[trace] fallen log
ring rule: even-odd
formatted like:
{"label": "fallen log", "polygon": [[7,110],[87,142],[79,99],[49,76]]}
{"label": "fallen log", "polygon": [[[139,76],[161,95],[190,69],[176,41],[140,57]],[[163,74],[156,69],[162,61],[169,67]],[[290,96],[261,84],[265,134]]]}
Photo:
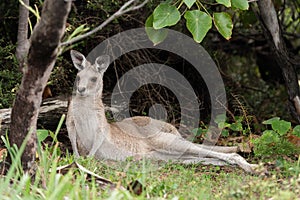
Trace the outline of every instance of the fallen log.
{"label": "fallen log", "polygon": [[[44,99],[40,108],[40,110],[38,118],[38,123],[37,128],[40,129],[46,129],[48,130],[55,131],[62,115],[63,114],[67,114],[68,104],[69,98],[71,98],[72,97],[60,96],[58,97]],[[7,108],[3,109],[0,109],[0,136],[5,135],[5,134],[9,129],[11,121],[10,117],[11,115],[11,108]],[[105,107],[105,110],[111,112],[118,112],[118,109],[116,108]],[[109,95],[103,95],[105,96],[103,101],[109,105],[110,103],[110,99]],[[66,127],[64,123],[63,128]]]}
{"label": "fallen log", "polygon": [[[62,114],[67,114],[68,98],[62,97],[55,97],[57,98],[53,98],[45,99],[42,104],[40,110],[38,120],[38,128],[43,128],[54,131],[56,128],[60,119]],[[7,108],[5,109],[0,109],[0,135],[5,135],[5,134],[9,129],[10,124],[11,122],[10,118],[11,112],[11,108]]]}

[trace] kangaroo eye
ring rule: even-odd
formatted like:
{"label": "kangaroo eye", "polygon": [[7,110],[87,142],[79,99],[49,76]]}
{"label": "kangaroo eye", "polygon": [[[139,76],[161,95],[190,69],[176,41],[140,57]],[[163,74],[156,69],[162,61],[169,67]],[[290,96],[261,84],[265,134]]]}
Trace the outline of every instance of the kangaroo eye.
{"label": "kangaroo eye", "polygon": [[76,78],[77,83],[78,82],[80,81],[80,77],[78,75]]}
{"label": "kangaroo eye", "polygon": [[96,82],[97,80],[97,78],[96,77],[92,77],[90,80],[92,81],[90,82]]}

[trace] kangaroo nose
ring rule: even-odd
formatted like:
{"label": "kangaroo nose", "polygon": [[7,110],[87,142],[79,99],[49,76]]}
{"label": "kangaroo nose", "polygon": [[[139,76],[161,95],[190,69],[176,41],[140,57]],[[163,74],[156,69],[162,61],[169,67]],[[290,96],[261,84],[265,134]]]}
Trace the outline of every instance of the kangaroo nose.
{"label": "kangaroo nose", "polygon": [[84,87],[79,87],[78,90],[79,93],[81,93],[85,92],[86,88]]}

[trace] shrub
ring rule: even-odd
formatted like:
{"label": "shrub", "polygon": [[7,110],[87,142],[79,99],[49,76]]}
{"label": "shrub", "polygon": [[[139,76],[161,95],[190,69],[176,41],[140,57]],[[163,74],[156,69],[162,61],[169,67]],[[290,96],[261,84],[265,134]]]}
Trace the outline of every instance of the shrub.
{"label": "shrub", "polygon": [[2,108],[11,107],[19,82],[20,84],[21,78],[21,73],[18,68],[18,65],[16,59],[14,55],[15,49],[15,45],[9,42],[8,43],[3,40],[5,39],[0,39],[1,48],[0,52],[1,64],[1,68],[4,69],[0,71],[0,108]]}
{"label": "shrub", "polygon": [[299,125],[293,128],[292,129],[291,123],[284,120],[280,120],[279,117],[275,117],[263,122],[265,124],[271,126],[271,128],[264,131],[261,137],[253,140],[254,148],[254,152],[255,156],[270,157],[270,156],[275,157],[289,156],[297,154],[300,154],[300,147],[293,143],[289,138],[294,137],[298,138],[300,135],[300,127]]}

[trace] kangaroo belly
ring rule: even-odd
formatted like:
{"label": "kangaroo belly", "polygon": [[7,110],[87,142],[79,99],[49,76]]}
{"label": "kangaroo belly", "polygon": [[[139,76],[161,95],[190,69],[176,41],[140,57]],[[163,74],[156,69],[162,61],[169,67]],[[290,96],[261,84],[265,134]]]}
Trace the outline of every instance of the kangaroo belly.
{"label": "kangaroo belly", "polygon": [[111,124],[111,136],[110,141],[115,144],[117,148],[123,149],[126,151],[132,152],[134,154],[145,154],[149,153],[152,149],[152,148],[146,141],[146,136],[139,131],[135,126],[129,123],[123,122],[119,122]]}
{"label": "kangaroo belly", "polygon": [[149,117],[143,116],[134,116],[136,117],[128,118],[125,119],[121,122],[124,123],[129,124],[135,127],[139,132],[140,133],[145,135],[148,134],[152,135],[154,133],[161,132],[170,133],[179,136],[181,136],[177,129],[172,125],[163,121],[157,120]]}

